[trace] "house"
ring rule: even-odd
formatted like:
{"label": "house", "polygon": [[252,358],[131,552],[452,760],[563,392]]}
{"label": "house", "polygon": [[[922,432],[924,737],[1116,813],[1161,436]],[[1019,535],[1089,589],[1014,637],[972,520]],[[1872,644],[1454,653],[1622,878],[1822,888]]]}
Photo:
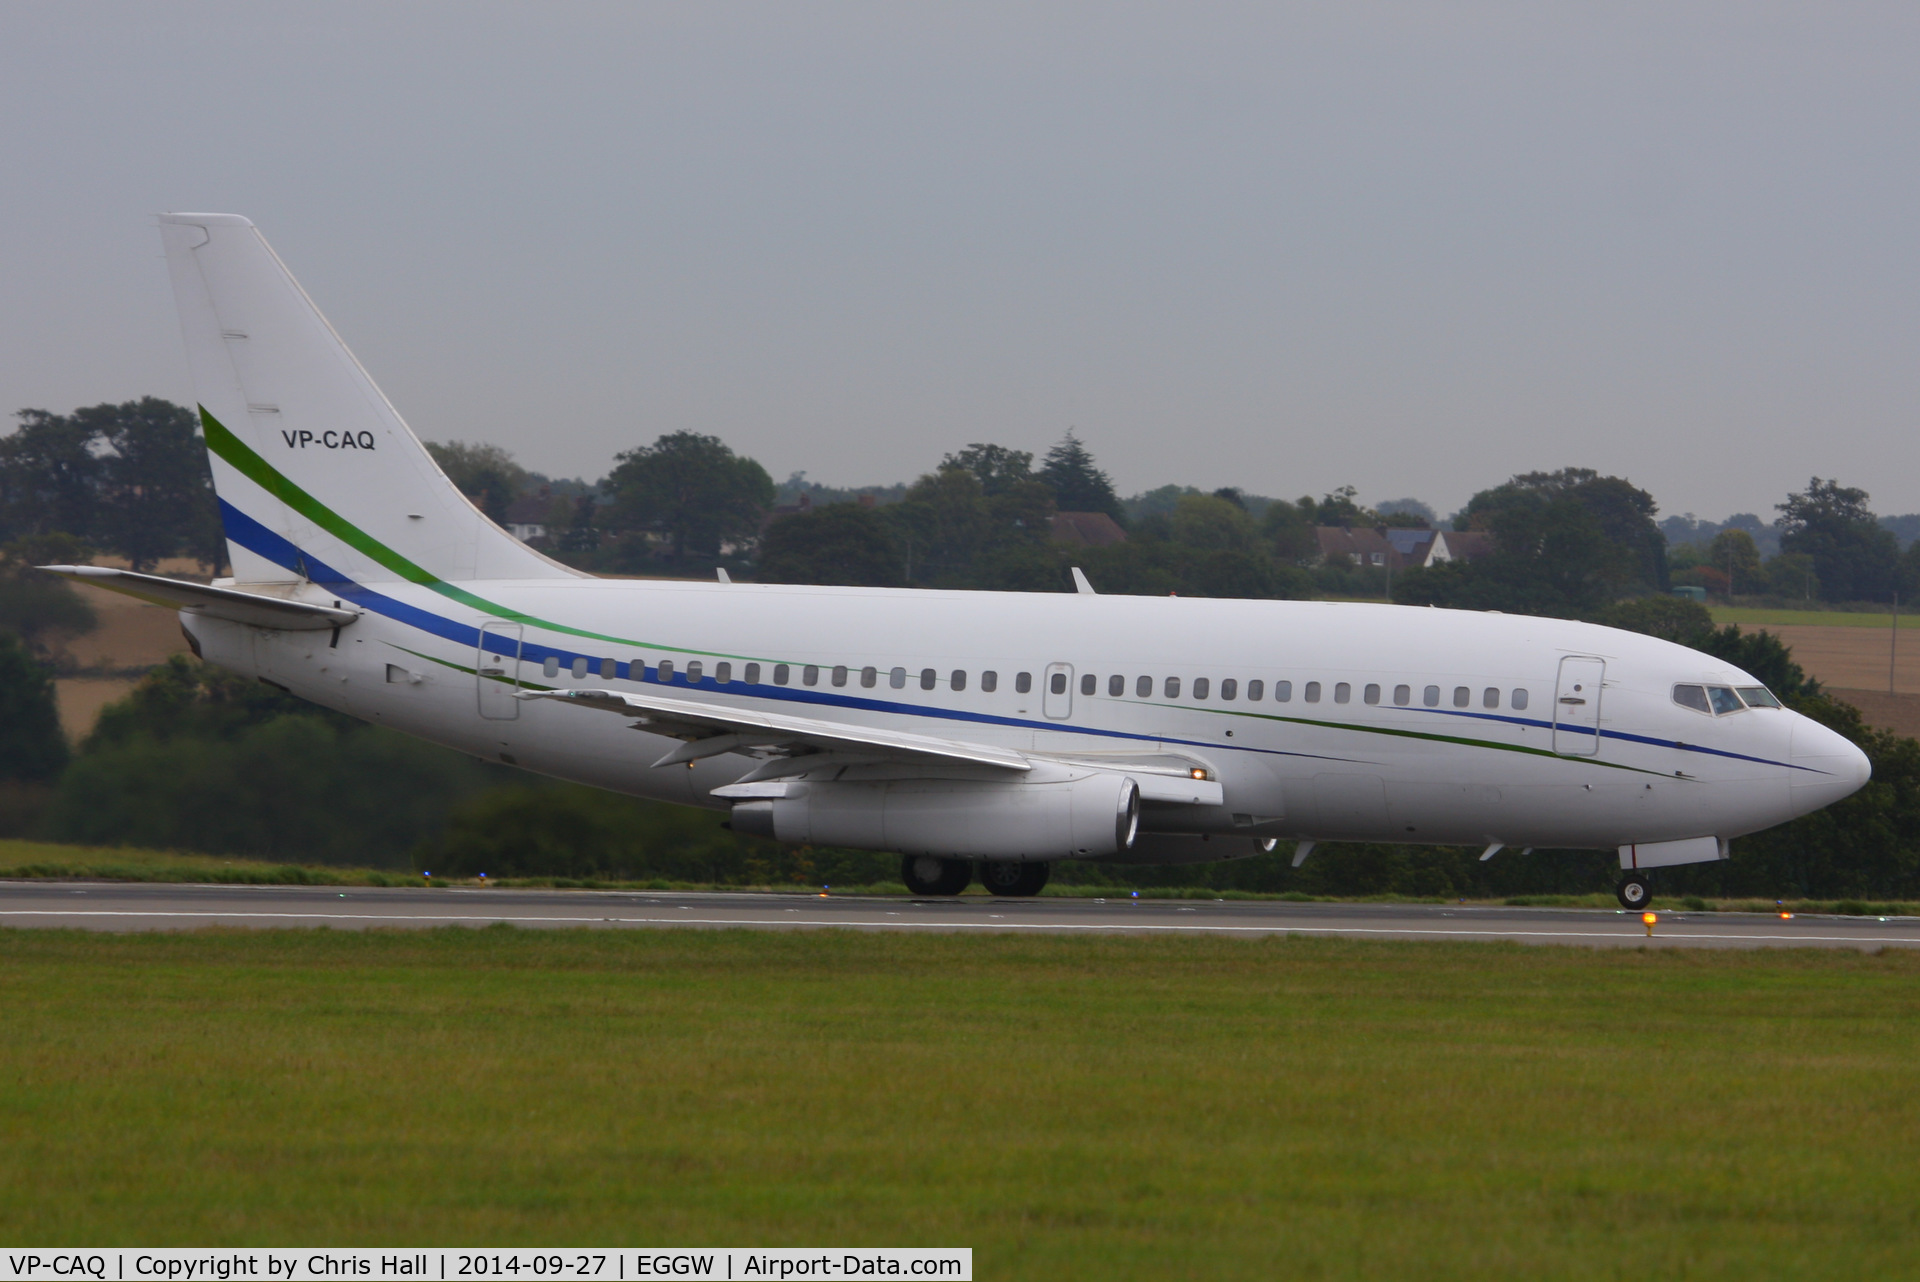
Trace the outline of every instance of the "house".
{"label": "house", "polygon": [[1321,563],[1399,569],[1433,566],[1451,561],[1473,561],[1487,554],[1493,547],[1493,535],[1485,533],[1387,527],[1363,528],[1316,526],[1315,534]]}
{"label": "house", "polygon": [[1051,542],[1072,547],[1106,547],[1127,541],[1127,534],[1107,513],[1093,512],[1057,512],[1052,518]]}
{"label": "house", "polygon": [[543,486],[536,492],[524,493],[506,506],[503,523],[510,534],[523,543],[546,537],[553,522],[556,501],[549,486]]}

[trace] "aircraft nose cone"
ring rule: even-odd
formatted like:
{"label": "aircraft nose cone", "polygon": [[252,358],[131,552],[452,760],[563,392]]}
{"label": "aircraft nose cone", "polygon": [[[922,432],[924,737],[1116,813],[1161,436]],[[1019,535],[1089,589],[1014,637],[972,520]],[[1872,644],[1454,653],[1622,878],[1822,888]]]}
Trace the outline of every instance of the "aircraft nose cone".
{"label": "aircraft nose cone", "polygon": [[1795,808],[1803,813],[1831,804],[1857,791],[1867,783],[1871,775],[1871,766],[1866,754],[1844,736],[1801,716],[1794,725],[1791,740],[1790,759],[1793,767],[1790,786]]}

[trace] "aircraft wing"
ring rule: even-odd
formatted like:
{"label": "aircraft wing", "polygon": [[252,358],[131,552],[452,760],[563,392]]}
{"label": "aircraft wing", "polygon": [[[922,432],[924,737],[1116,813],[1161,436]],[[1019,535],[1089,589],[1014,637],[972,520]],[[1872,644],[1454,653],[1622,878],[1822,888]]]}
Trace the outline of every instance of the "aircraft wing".
{"label": "aircraft wing", "polygon": [[634,727],[684,741],[652,764],[659,768],[731,752],[763,758],[762,764],[729,787],[747,786],[807,769],[812,760],[826,753],[848,763],[892,763],[937,768],[960,765],[1026,773],[1038,768],[1065,767],[1126,774],[1135,779],[1143,800],[1182,805],[1221,805],[1224,795],[1216,772],[1204,762],[1178,755],[1025,753],[997,746],[712,703],[685,697],[593,689],[557,691],[524,691],[516,698],[552,700],[634,718]]}
{"label": "aircraft wing", "polygon": [[559,691],[525,691],[515,696],[523,700],[548,699],[635,718],[635,727],[686,741],[652,764],[657,767],[679,764],[729,752],[768,756],[832,752],[873,761],[963,764],[1026,773],[1033,765],[1026,756],[1011,749],[886,729],[852,725],[673,696],[603,690],[587,689]]}
{"label": "aircraft wing", "polygon": [[314,604],[234,588],[220,587],[108,567],[51,565],[37,568],[155,604],[258,627],[289,630],[318,630],[342,626],[358,619],[360,611]]}

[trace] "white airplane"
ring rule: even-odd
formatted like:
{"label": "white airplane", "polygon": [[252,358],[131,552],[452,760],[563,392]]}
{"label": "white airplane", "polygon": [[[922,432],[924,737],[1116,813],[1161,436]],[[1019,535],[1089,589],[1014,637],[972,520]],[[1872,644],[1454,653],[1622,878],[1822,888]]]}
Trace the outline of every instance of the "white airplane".
{"label": "white airplane", "polygon": [[1855,792],[1869,777],[1867,758],[1845,738],[1783,707],[1755,678],[1717,658],[1639,634],[1562,620],[1385,605],[1096,595],[1076,569],[1077,595],[598,580],[542,556],[494,525],[450,483],[251,223],[233,214],[167,214],[160,221],[235,577],[207,586],[102,567],[48,567],[94,584],[176,607],[196,655],[353,716],[532,771],[671,802],[730,810],[733,829],[774,839],[898,852],[914,893],[956,895],[976,874],[994,894],[1034,895],[1060,858],[1165,864],[1242,857],[1294,841],[1296,867],[1320,841],[1427,843],[1618,850],[1623,905],[1644,905],[1650,868],[1728,858],[1728,839],[1793,819]]}

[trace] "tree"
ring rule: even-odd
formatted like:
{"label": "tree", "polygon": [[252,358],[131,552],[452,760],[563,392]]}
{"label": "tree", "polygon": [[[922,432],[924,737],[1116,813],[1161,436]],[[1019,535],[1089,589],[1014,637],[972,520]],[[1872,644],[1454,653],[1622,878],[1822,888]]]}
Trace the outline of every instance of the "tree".
{"label": "tree", "polygon": [[1062,511],[1104,512],[1122,524],[1126,523],[1125,513],[1108,476],[1096,466],[1093,456],[1079,440],[1074,431],[1070,430],[1048,452],[1038,478],[1052,489],[1058,509]]}
{"label": "tree", "polygon": [[1568,468],[1549,473],[1539,472],[1516,475],[1504,485],[1473,495],[1455,527],[1476,530],[1498,530],[1502,512],[1512,513],[1515,508],[1543,507],[1557,500],[1572,500],[1593,516],[1599,534],[1613,550],[1615,563],[1609,574],[1618,581],[1617,593],[1632,591],[1665,591],[1669,585],[1665,536],[1654,519],[1658,507],[1652,496],[1623,478],[1601,475],[1591,468]]}
{"label": "tree", "polygon": [[963,469],[975,476],[988,498],[995,497],[1020,484],[1032,480],[1032,453],[1013,450],[994,444],[974,443],[957,454],[947,454],[940,465],[941,470],[953,468]]}
{"label": "tree", "polygon": [[1315,528],[1317,521],[1317,505],[1311,498],[1304,496],[1293,503],[1275,501],[1269,506],[1262,520],[1262,530],[1275,557],[1284,564],[1305,565],[1319,554]]}
{"label": "tree", "polygon": [[1318,526],[1332,527],[1375,526],[1380,522],[1377,514],[1359,505],[1356,500],[1357,488],[1351,485],[1345,485],[1324,496],[1315,507],[1313,523]]}
{"label": "tree", "polygon": [[1474,562],[1455,561],[1410,571],[1394,581],[1395,602],[1562,617],[1582,617],[1604,608],[1632,584],[1631,553],[1606,537],[1599,518],[1574,496],[1512,491],[1510,502],[1481,508],[1474,518],[1494,535],[1495,550]]}
{"label": "tree", "polygon": [[46,564],[83,564],[91,560],[91,550],[68,535],[49,535],[15,541],[0,550],[0,630],[16,635],[33,652],[45,656],[51,636],[77,636],[90,631],[98,624],[95,612],[67,580],[40,572],[35,567]]}
{"label": "tree", "polygon": [[618,454],[616,467],[604,483],[613,496],[603,522],[615,529],[655,528],[668,536],[671,556],[676,562],[689,557],[718,558],[723,543],[743,544],[755,538],[775,498],[774,482],[758,461],[736,454],[717,437],[685,431],[660,436],[653,444]]}
{"label": "tree", "polygon": [[1899,548],[1896,536],[1882,526],[1867,506],[1869,495],[1864,491],[1813,476],[1805,491],[1792,494],[1777,507],[1782,513],[1781,551],[1810,556],[1822,598],[1838,601],[1865,600],[1885,601],[1894,587]]}
{"label": "tree", "polygon": [[450,481],[496,524],[505,524],[507,506],[532,483],[532,477],[504,448],[490,444],[450,441],[425,443],[425,448]]}
{"label": "tree", "polygon": [[32,535],[64,533],[84,538],[96,533],[98,522],[98,489],[101,467],[92,430],[74,419],[37,409],[22,409],[16,415],[22,425],[0,444],[0,537],[10,540]]}
{"label": "tree", "polygon": [[1743,529],[1723,529],[1712,541],[1707,550],[1707,563],[1728,576],[1730,594],[1755,591],[1761,586],[1762,562],[1758,548],[1751,534]]}
{"label": "tree", "polygon": [[217,569],[225,559],[225,546],[208,457],[195,412],[159,398],[147,397],[117,405],[103,404],[75,411],[71,419],[87,429],[99,450],[97,532],[102,541],[125,557],[136,571],[147,571],[162,557],[185,554]]}
{"label": "tree", "polygon": [[905,585],[904,556],[893,524],[875,508],[852,503],[829,504],[808,512],[779,517],[769,524],[760,541],[757,576],[760,582],[891,587]]}
{"label": "tree", "polygon": [[0,632],[0,779],[38,781],[56,777],[67,763],[68,751],[59,721],[51,670],[32,656],[14,636]]}
{"label": "tree", "polygon": [[162,557],[187,554],[216,569],[225,561],[225,546],[206,453],[194,412],[159,398],[149,397],[117,404],[104,403],[58,417],[41,410],[20,410],[21,428],[0,444],[0,535],[10,540],[56,534],[96,541],[126,557],[135,569],[148,570]]}

